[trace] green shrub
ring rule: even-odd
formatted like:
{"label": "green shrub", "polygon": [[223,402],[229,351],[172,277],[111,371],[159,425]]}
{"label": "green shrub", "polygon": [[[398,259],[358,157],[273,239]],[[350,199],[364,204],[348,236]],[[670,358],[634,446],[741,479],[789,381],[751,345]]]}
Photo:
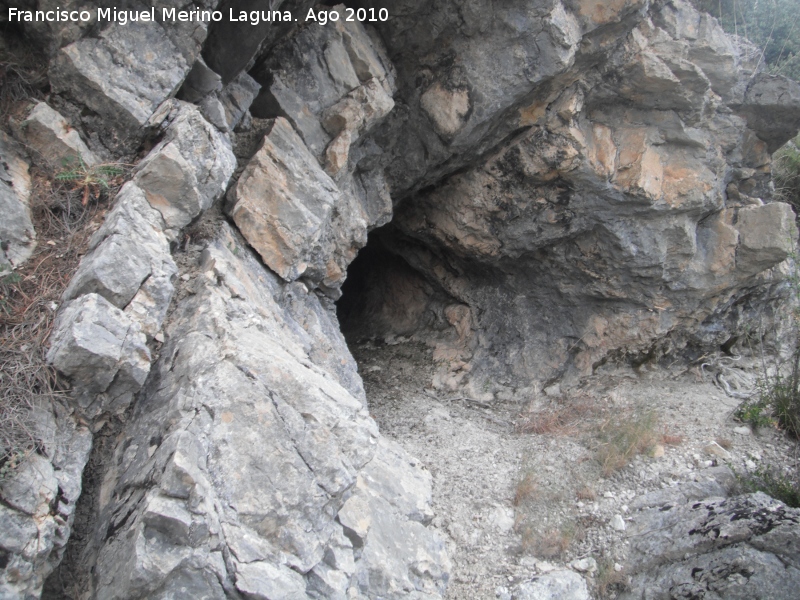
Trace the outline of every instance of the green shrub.
{"label": "green shrub", "polygon": [[755,429],[772,426],[775,424],[770,407],[761,397],[754,400],[746,400],[734,411],[734,418],[739,421],[750,425]]}
{"label": "green shrub", "polygon": [[742,492],[750,493],[761,491],[791,507],[800,508],[800,481],[768,467],[762,467],[751,473],[746,474],[734,473]]}
{"label": "green shrub", "polygon": [[800,147],[800,135],[779,149],[773,156],[772,170],[776,188],[776,196],[780,199],[793,205],[796,213],[800,214]]}

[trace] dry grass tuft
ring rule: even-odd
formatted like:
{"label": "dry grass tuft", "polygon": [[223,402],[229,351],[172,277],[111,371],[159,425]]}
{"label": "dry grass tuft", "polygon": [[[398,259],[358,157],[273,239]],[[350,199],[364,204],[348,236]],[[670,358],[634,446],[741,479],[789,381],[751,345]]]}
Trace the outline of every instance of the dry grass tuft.
{"label": "dry grass tuft", "polygon": [[647,410],[637,413],[630,413],[606,419],[599,427],[599,436],[600,442],[597,453],[604,477],[628,465],[631,459],[636,455],[649,453],[659,441],[660,437],[656,432],[658,421],[657,415],[652,410]]}
{"label": "dry grass tuft", "polygon": [[586,484],[576,492],[576,499],[584,501],[592,501],[596,500],[597,495],[594,489],[587,485]]}
{"label": "dry grass tuft", "polygon": [[683,437],[678,435],[674,435],[669,433],[663,433],[661,436],[661,443],[665,445],[676,446],[680,445],[684,442]]}
{"label": "dry grass tuft", "polygon": [[549,528],[542,531],[538,529],[529,522],[524,523],[518,530],[521,536],[522,551],[537,557],[548,558],[555,558],[563,556],[574,542],[580,542],[585,536],[585,532],[579,524],[571,521],[567,521],[559,526]]}
{"label": "dry grass tuft", "polygon": [[546,434],[559,435],[573,435],[579,433],[587,423],[589,418],[598,414],[598,407],[587,398],[575,401],[569,401],[565,403],[552,406],[544,410],[528,413],[520,417],[517,428],[520,433],[524,433],[542,435]]}
{"label": "dry grass tuft", "polygon": [[731,440],[727,438],[718,437],[715,441],[720,446],[724,449],[726,450],[730,450],[733,446],[733,444]]}
{"label": "dry grass tuft", "polygon": [[0,475],[8,474],[31,452],[41,450],[31,415],[35,408],[63,397],[66,389],[54,369],[45,362],[47,342],[51,332],[60,298],[86,249],[89,237],[100,221],[102,210],[95,200],[85,207],[81,205],[81,198],[53,185],[48,179],[33,173],[31,206],[38,238],[37,250],[27,263],[0,281],[1,308],[0,313]]}
{"label": "dry grass tuft", "polygon": [[598,571],[596,579],[596,592],[598,597],[604,600],[608,598],[615,598],[620,593],[625,591],[629,588],[628,581],[628,576],[624,569],[620,571],[616,571],[613,560],[607,558],[600,561],[598,565]]}
{"label": "dry grass tuft", "polygon": [[513,501],[513,505],[516,507],[520,507],[533,500],[537,497],[539,489],[538,483],[535,476],[531,473],[527,473],[519,483],[518,483]]}

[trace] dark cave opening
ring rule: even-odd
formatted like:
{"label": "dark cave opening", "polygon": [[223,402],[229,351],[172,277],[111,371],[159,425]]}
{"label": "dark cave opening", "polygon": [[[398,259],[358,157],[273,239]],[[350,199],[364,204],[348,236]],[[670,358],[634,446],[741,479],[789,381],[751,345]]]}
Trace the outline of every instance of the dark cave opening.
{"label": "dark cave opening", "polygon": [[371,338],[384,338],[391,335],[400,336],[410,336],[422,332],[432,333],[447,327],[443,314],[443,293],[428,281],[403,258],[390,249],[392,234],[390,225],[375,230],[368,235],[368,242],[348,268],[346,280],[342,287],[342,295],[336,304],[340,328],[348,343]]}

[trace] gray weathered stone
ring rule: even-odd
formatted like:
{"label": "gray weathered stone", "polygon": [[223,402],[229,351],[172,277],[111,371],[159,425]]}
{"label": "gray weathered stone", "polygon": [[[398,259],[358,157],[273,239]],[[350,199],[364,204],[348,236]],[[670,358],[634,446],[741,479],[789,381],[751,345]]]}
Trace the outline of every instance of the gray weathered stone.
{"label": "gray weathered stone", "polygon": [[260,91],[261,85],[246,73],[242,73],[225,87],[220,93],[220,98],[225,109],[226,121],[228,129],[232,131],[239,124]]}
{"label": "gray weathered stone", "polygon": [[20,265],[31,256],[36,246],[36,234],[31,218],[29,203],[31,188],[31,183],[28,171],[28,164],[23,157],[22,149],[10,138],[0,131],[0,213],[3,217],[0,221],[0,272]]}
{"label": "gray weathered stone", "polygon": [[[353,136],[352,144],[358,135],[379,121],[393,108],[394,76],[379,44],[374,44],[361,23],[345,21],[345,9],[341,5],[328,10],[337,12],[340,16],[339,22],[331,22],[325,27],[311,27],[300,30],[296,35],[279,45],[265,63],[257,68],[254,77],[264,88],[254,104],[253,112],[256,116],[272,118],[282,116],[291,122],[313,154],[320,158],[335,136],[347,128]],[[329,136],[319,125],[326,120],[326,110],[345,116],[340,124],[335,124]]]}
{"label": "gray weathered stone", "polygon": [[164,132],[162,140],[135,169],[131,180],[140,187],[150,204],[161,213],[167,228],[179,229],[187,225],[223,194],[237,164],[228,140],[206,121],[195,106],[177,101],[164,106],[153,118]]}
{"label": "gray weathered stone", "polygon": [[44,581],[60,561],[71,532],[77,500],[81,491],[83,469],[88,459],[91,443],[91,434],[84,426],[78,426],[66,408],[59,404],[46,402],[35,409],[33,417],[34,434],[40,442],[40,453],[33,454],[14,471],[7,474],[0,484],[0,551],[4,558],[4,563],[0,569],[0,598],[39,598]]}
{"label": "gray weathered stone", "polygon": [[[317,325],[305,329],[294,317],[334,321],[331,312],[314,308],[320,299],[299,283],[287,284],[265,269],[225,225],[216,240],[204,251],[193,291],[179,302],[165,331],[167,340],[154,371],[155,386],[145,388],[105,474],[107,489],[91,527],[95,533],[87,554],[89,564],[95,564],[96,596],[106,598],[156,597],[157,592],[192,575],[192,586],[212,598],[225,597],[204,583],[215,578],[247,598],[306,598],[311,593],[327,593],[331,597],[364,598],[411,593],[436,599],[444,592],[448,567],[443,543],[419,521],[429,518],[430,480],[417,463],[396,446],[379,442],[376,426],[368,414],[353,360],[341,351],[343,341],[336,328]],[[367,503],[371,525],[356,549],[336,516],[357,497]],[[227,559],[216,560],[223,549]]]}
{"label": "gray weathered stone", "polygon": [[727,499],[715,498],[643,512],[636,516],[629,534],[633,575],[631,589],[622,598],[704,596],[711,593],[720,598],[766,597],[775,598],[791,598],[800,580],[800,562],[797,557],[800,546],[800,513],[759,492]]}
{"label": "gray weathered stone", "polygon": [[179,98],[188,102],[197,103],[210,94],[222,90],[221,77],[205,64],[202,58],[198,58],[195,62],[187,76],[179,93]]}
{"label": "gray weathered stone", "polygon": [[99,294],[119,309],[123,309],[133,300],[140,288],[151,276],[161,278],[174,276],[177,270],[169,252],[169,244],[164,234],[161,214],[148,203],[145,192],[134,183],[129,181],[121,190],[102,227],[90,239],[89,252],[84,258],[64,294],[64,300],[70,300],[89,293]]}
{"label": "gray weathered stone", "polygon": [[513,600],[587,600],[591,599],[585,580],[575,572],[566,570],[555,571],[538,576],[520,584],[514,589],[511,596]]}
{"label": "gray weathered stone", "polygon": [[150,370],[150,353],[140,326],[102,297],[90,292],[71,302],[60,314],[55,325],[47,358],[60,372],[74,381],[77,387],[76,400],[80,409],[92,417],[107,411],[120,412],[127,408],[132,398],[144,383]]}
{"label": "gray weathered stone", "polygon": [[39,102],[31,109],[26,118],[18,123],[12,122],[15,136],[31,150],[33,158],[45,168],[57,173],[73,169],[81,169],[81,164],[90,167],[98,163],[98,159],[85,144],[77,130],[73,129],[61,115],[44,102]]}
{"label": "gray weathered stone", "polygon": [[175,94],[192,67],[194,56],[189,61],[172,39],[161,23],[139,23],[114,24],[102,31],[99,37],[81,39],[61,49],[50,64],[50,78],[54,91],[65,94],[78,103],[86,106],[98,114],[111,133],[106,143],[114,149],[132,149],[138,143],[144,127],[160,104]]}
{"label": "gray weathered stone", "polygon": [[261,147],[244,171],[232,192],[229,213],[245,237],[259,253],[270,268],[287,281],[293,281],[308,273],[312,279],[321,279],[326,276],[326,260],[330,254],[322,250],[329,232],[334,206],[341,203],[341,193],[331,179],[322,171],[317,162],[285,119],[279,118],[272,123]]}

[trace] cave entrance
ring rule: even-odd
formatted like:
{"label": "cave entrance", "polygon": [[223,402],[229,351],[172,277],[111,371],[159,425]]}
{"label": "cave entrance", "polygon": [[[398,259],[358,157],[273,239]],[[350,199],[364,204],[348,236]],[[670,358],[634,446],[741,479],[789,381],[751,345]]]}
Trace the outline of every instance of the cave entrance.
{"label": "cave entrance", "polygon": [[438,283],[427,278],[412,265],[415,259],[425,261],[431,250],[405,238],[391,224],[370,232],[367,243],[350,266],[337,307],[337,315],[341,329],[351,353],[357,362],[372,407],[375,397],[385,395],[387,379],[403,378],[390,386],[395,390],[426,389],[454,391],[467,381],[470,368],[467,364],[472,355],[467,338],[471,321],[469,308],[448,295]]}
{"label": "cave entrance", "polygon": [[390,250],[389,230],[387,226],[375,230],[368,235],[368,242],[348,268],[347,278],[342,287],[342,296],[336,304],[337,314],[341,329],[349,345],[368,339],[392,339],[402,336],[410,337],[419,334],[424,338],[423,329],[436,329],[437,321],[441,321],[435,308],[437,295],[434,288],[400,256]]}

